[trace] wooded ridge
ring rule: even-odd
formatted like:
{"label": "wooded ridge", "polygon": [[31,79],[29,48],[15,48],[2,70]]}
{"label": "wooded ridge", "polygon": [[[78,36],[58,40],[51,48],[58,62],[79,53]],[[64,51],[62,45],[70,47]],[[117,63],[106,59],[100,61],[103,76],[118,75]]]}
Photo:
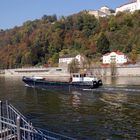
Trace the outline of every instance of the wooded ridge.
{"label": "wooded ridge", "polygon": [[97,19],[93,16],[88,14],[85,10],[80,13],[57,19],[56,15],[49,16],[45,15],[40,19],[32,21],[26,21],[22,26],[7,30],[0,30],[0,68],[14,68],[26,66],[45,65],[43,64],[53,65],[57,65],[59,56],[82,54],[89,58],[98,60],[104,54],[111,51],[115,51],[119,50],[127,54],[132,61],[138,61],[140,50],[140,11],[136,11],[136,12],[132,14],[128,13],[119,13],[115,16],[106,17]]}

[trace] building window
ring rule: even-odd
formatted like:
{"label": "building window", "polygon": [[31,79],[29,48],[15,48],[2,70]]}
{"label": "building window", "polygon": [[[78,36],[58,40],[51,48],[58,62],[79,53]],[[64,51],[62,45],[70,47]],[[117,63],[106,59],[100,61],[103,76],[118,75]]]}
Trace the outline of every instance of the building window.
{"label": "building window", "polygon": [[62,71],[62,69],[56,69],[56,71]]}

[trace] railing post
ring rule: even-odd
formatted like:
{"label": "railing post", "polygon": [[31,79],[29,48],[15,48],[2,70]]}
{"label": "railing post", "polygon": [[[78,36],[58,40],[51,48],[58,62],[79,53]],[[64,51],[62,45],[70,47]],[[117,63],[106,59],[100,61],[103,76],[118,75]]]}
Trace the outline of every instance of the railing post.
{"label": "railing post", "polygon": [[2,101],[0,101],[0,131],[2,131],[2,121],[1,123],[2,117]]}
{"label": "railing post", "polygon": [[21,140],[21,138],[20,133],[21,135],[20,130],[20,116],[17,116],[16,122],[17,128],[17,140]]}
{"label": "railing post", "polygon": [[8,101],[6,99],[6,105],[7,117],[9,120],[9,110]]}
{"label": "railing post", "polygon": [[[34,139],[34,137],[32,132],[28,132],[28,139],[30,140]],[[28,129],[32,131],[32,123],[30,121],[29,124]]]}

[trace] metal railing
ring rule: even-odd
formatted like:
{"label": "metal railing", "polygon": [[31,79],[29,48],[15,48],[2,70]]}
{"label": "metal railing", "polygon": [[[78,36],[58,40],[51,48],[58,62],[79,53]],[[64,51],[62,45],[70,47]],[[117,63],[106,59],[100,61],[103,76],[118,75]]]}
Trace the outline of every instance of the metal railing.
{"label": "metal railing", "polygon": [[32,123],[25,118],[19,111],[6,101],[6,103],[3,103],[1,100],[0,103],[0,140],[75,140],[74,138],[68,137],[60,134],[54,133],[50,131],[45,130],[33,127]]}

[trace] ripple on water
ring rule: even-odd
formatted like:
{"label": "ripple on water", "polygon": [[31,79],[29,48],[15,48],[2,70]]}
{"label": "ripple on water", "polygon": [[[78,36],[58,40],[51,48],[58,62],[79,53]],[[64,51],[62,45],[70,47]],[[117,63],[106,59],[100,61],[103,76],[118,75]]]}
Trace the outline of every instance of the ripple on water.
{"label": "ripple on water", "polygon": [[72,136],[80,140],[89,140],[110,139],[114,140],[133,139],[140,139],[140,89],[137,87],[114,87],[112,86],[108,87],[104,87],[90,91],[61,91],[32,89],[24,86],[20,79],[10,79],[0,78],[0,98],[4,100],[7,99],[17,108],[28,118],[32,121],[34,125],[43,128],[71,136]]}

